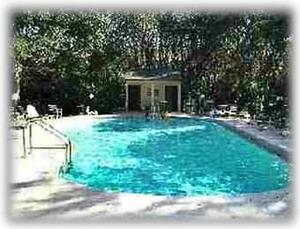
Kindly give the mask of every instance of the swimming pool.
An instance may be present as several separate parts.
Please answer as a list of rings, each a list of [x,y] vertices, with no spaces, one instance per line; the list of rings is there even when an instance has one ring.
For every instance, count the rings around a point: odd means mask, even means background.
[[[257,193],[286,188],[289,182],[289,166],[282,159],[220,125],[210,121],[196,119],[178,118],[172,118],[165,120],[147,120],[143,118],[133,117],[135,118],[112,118],[100,119],[90,124],[66,129],[65,132],[76,145],[76,150],[73,154],[73,165],[69,173],[65,175],[66,179],[85,185],[93,189],[109,192],[120,192],[180,196],[213,195],[236,195],[246,193]]]

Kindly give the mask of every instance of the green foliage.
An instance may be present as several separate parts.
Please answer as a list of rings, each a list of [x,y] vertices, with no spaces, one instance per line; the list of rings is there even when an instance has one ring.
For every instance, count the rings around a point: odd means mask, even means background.
[[[123,71],[146,69],[163,69],[178,70],[182,72],[183,80],[183,99],[189,95],[196,99],[201,93],[208,99],[213,99],[216,104],[225,103],[236,103],[240,110],[248,110],[253,117],[263,114],[273,120],[286,120],[288,115],[288,103],[287,84],[289,73],[289,50],[291,41],[289,39],[289,19],[286,15],[258,13],[232,14],[215,14],[200,12],[129,12],[86,11],[82,12],[24,12],[17,14],[14,20],[14,41],[15,73],[16,81],[20,80],[21,85],[21,99],[38,99],[45,104],[52,101],[61,102],[64,109],[68,113],[77,113],[76,106],[80,104],[89,104],[100,112],[111,112],[123,105],[123,82],[120,76]],[[52,96],[43,98],[42,92],[31,90],[44,82],[50,85],[55,92]],[[88,97],[91,92],[96,96],[92,100]]]

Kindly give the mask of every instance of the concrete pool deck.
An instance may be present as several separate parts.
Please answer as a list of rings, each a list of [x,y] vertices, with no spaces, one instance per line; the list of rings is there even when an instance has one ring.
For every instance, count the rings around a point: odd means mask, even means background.
[[[123,220],[131,219],[138,220],[161,220],[178,219],[182,220],[239,219],[275,219],[280,220],[289,218],[292,206],[290,189],[269,192],[257,194],[247,194],[236,197],[222,196],[176,197],[172,197],[125,193],[110,193],[94,191],[80,185],[66,181],[58,176],[58,171],[64,159],[64,150],[51,149],[41,150],[35,150],[24,158],[21,141],[21,131],[12,129],[11,134],[12,151],[11,192],[11,215],[13,219],[58,219],[95,220],[99,219],[104,220],[118,219]],[[104,115],[99,116],[82,116],[68,117],[53,121],[54,126],[66,127],[70,125],[85,125],[97,119],[118,116]],[[46,145],[53,144],[59,144],[59,140],[51,136],[46,132],[36,127],[33,133],[34,144]],[[219,120],[234,128],[239,128],[248,133],[257,134],[253,129],[254,127],[237,120]],[[278,146],[278,141],[291,152],[290,139],[278,137],[275,142]],[[259,136],[263,136],[274,144],[274,139],[267,136],[278,136],[269,129],[269,133],[262,130]]]

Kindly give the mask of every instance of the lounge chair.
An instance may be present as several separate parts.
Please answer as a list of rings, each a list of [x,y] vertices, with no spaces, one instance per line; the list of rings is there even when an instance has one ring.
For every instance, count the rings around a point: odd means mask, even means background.
[[[57,105],[55,105],[49,104],[48,106],[49,114],[50,112],[49,116],[51,117],[55,117],[57,119],[62,117],[63,113],[62,108],[58,108]]]
[[[96,111],[90,111],[90,106],[87,106],[86,109],[86,113],[89,115],[98,115],[98,111],[94,110]]]
[[[229,110],[226,110],[225,112],[227,116],[232,117],[238,117],[238,110],[237,106],[230,106]]]
[[[27,119],[31,120],[30,119],[32,120],[33,119],[40,119],[38,118],[44,119],[49,117],[45,116],[42,116],[39,114],[34,106],[30,104],[29,103],[26,107],[26,111],[27,117],[26,115]]]
[[[226,115],[226,110],[224,109],[219,110],[217,111],[218,115],[218,116],[225,117]]]
[[[251,115],[247,112],[249,111],[242,110],[244,111],[240,111],[238,114],[239,119],[243,120],[244,121],[249,124],[252,124]]]
[[[40,120],[47,121],[50,119],[49,115],[45,115],[45,116],[40,115],[34,106],[30,104],[29,103],[26,107],[26,121]]]
[[[229,106],[230,105],[224,104],[220,105],[217,105],[217,112],[218,116],[223,117],[225,117],[227,114],[227,110]]]
[[[27,111],[28,118],[35,118],[40,116],[36,109],[33,105],[29,104],[28,104],[26,108],[26,113]]]

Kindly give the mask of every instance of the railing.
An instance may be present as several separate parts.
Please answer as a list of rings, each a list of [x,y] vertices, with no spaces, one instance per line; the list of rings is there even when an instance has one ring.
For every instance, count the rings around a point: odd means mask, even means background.
[[[64,134],[55,128],[50,124],[40,119],[33,119],[31,120],[30,120],[28,125],[29,129],[29,154],[31,154],[33,149],[65,149],[65,161],[64,170],[68,170],[71,163],[72,157],[72,144],[68,137]],[[62,141],[64,145],[62,146],[33,146],[32,141],[32,125],[35,124],[39,126],[49,133],[52,134],[58,138]]]
[[[150,116],[151,118],[155,118],[159,117],[159,106],[157,105],[151,105],[150,110]]]

